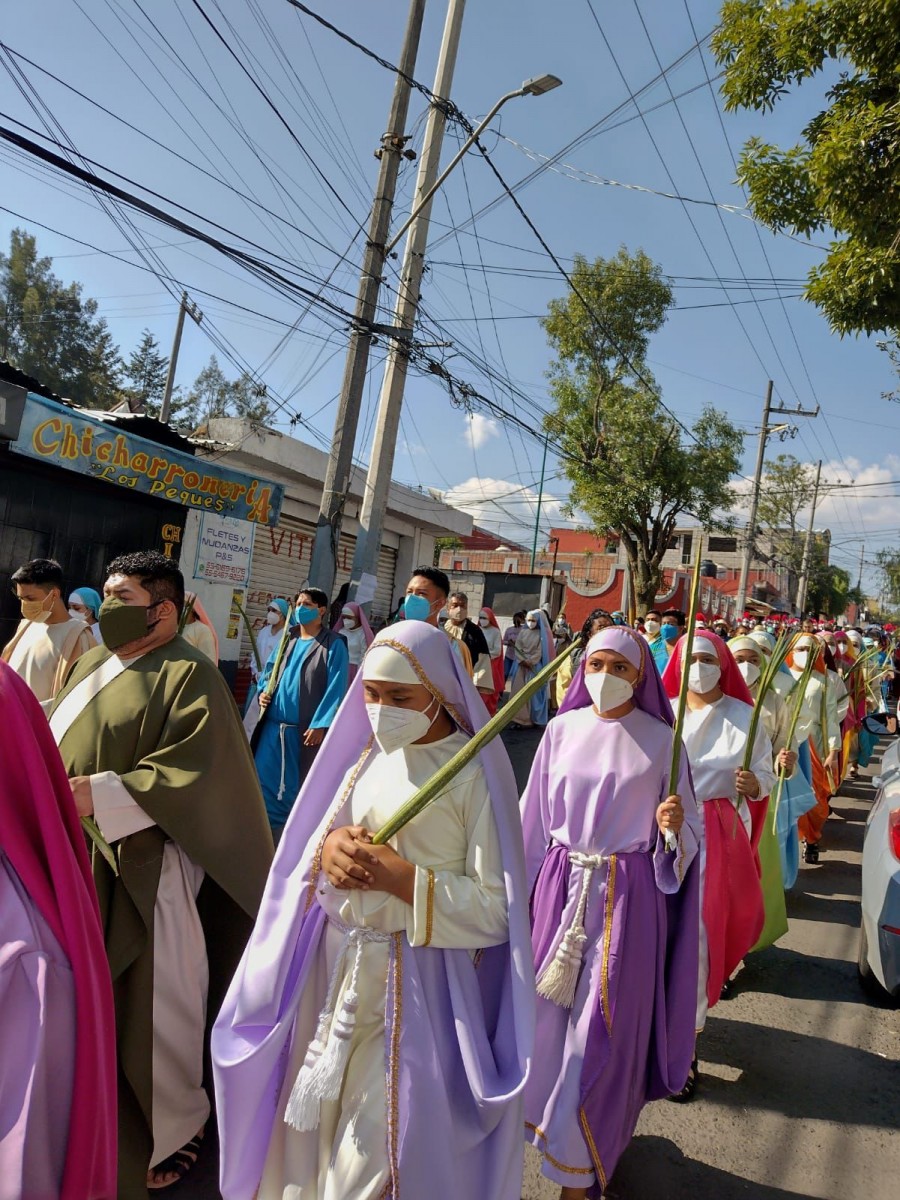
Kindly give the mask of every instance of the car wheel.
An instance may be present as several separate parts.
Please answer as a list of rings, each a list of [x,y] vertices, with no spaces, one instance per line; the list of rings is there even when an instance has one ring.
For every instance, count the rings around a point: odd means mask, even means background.
[[[885,994],[871,967],[868,957],[868,943],[864,924],[861,923],[859,932],[857,969],[860,985],[869,998],[884,1000]]]

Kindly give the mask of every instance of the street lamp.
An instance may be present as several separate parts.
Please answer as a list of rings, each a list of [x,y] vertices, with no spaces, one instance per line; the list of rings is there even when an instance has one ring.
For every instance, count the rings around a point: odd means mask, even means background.
[[[508,92],[499,99],[463,144],[434,183],[415,206],[406,221],[385,248],[385,258],[391,253],[421,211],[430,201],[452,171],[484,131],[499,111],[509,100],[527,95],[540,96],[560,86],[562,82],[559,78],[551,74],[545,74],[525,81],[518,89]]]

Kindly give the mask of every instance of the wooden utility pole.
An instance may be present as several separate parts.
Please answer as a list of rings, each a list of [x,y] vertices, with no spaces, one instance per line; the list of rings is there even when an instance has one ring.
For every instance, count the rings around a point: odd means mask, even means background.
[[[350,484],[354,450],[380,289],[384,272],[385,254],[399,170],[408,139],[405,133],[412,80],[415,69],[426,0],[411,0],[410,8],[386,132],[381,139],[380,164],[344,374],[321,500],[310,566],[310,582],[330,595],[333,589],[344,504]]]
[[[171,403],[178,357],[186,312],[199,326],[204,316],[197,306],[189,298],[187,292],[183,291],[180,303],[172,350],[170,356],[164,394],[159,417],[161,423],[168,424],[171,411]]]

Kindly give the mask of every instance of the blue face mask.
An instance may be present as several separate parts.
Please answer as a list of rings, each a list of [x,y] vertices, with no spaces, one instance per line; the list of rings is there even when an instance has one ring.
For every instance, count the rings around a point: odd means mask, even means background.
[[[613,619],[615,626],[623,626],[625,623],[624,619],[620,617],[614,617]]]
[[[663,624],[660,630],[660,634],[667,643],[671,643],[677,641],[679,634],[679,628],[675,625],[667,624]]]
[[[405,598],[403,604],[403,611],[406,619],[413,620],[427,621],[431,614],[431,610],[432,606],[426,597],[414,594],[408,594]]]
[[[297,622],[301,625],[306,625],[314,621],[320,617],[320,611],[317,607],[313,607],[304,605],[298,605],[295,610],[295,615]]]

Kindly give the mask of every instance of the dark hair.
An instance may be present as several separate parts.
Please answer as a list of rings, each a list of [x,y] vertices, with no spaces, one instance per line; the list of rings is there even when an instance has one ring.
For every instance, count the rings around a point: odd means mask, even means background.
[[[461,591],[452,591],[448,597],[448,601],[456,600],[457,602],[461,601],[468,608],[468,599],[467,594]]]
[[[63,573],[60,565],[56,560],[39,558],[30,561],[18,568],[12,576],[11,581],[13,585],[36,585],[63,589]]]
[[[666,610],[662,613],[662,617],[674,617],[678,626],[680,627],[684,627],[686,623],[686,615],[684,611],[672,608]]]
[[[441,591],[445,597],[449,596],[450,590],[450,582],[448,576],[442,571],[436,568],[428,566],[420,566],[413,569],[410,578],[421,577],[425,578]]]
[[[650,607],[647,611],[643,619],[644,620],[652,614],[656,614],[658,616],[662,615],[660,610],[655,608]]]
[[[595,621],[601,618],[606,618],[612,620],[611,614],[606,610],[602,608],[596,608],[590,612],[582,627],[581,634],[582,651],[591,635]]]
[[[317,607],[321,608],[323,607],[327,608],[329,604],[329,599],[326,593],[322,590],[315,587],[304,587],[299,590],[298,595],[305,595],[314,601]]]
[[[174,560],[155,550],[147,550],[119,556],[108,565],[106,575],[107,579],[114,575],[120,575],[137,578],[140,584],[149,594],[154,602],[169,600],[174,604],[180,614],[184,606],[185,598],[184,577]]]

